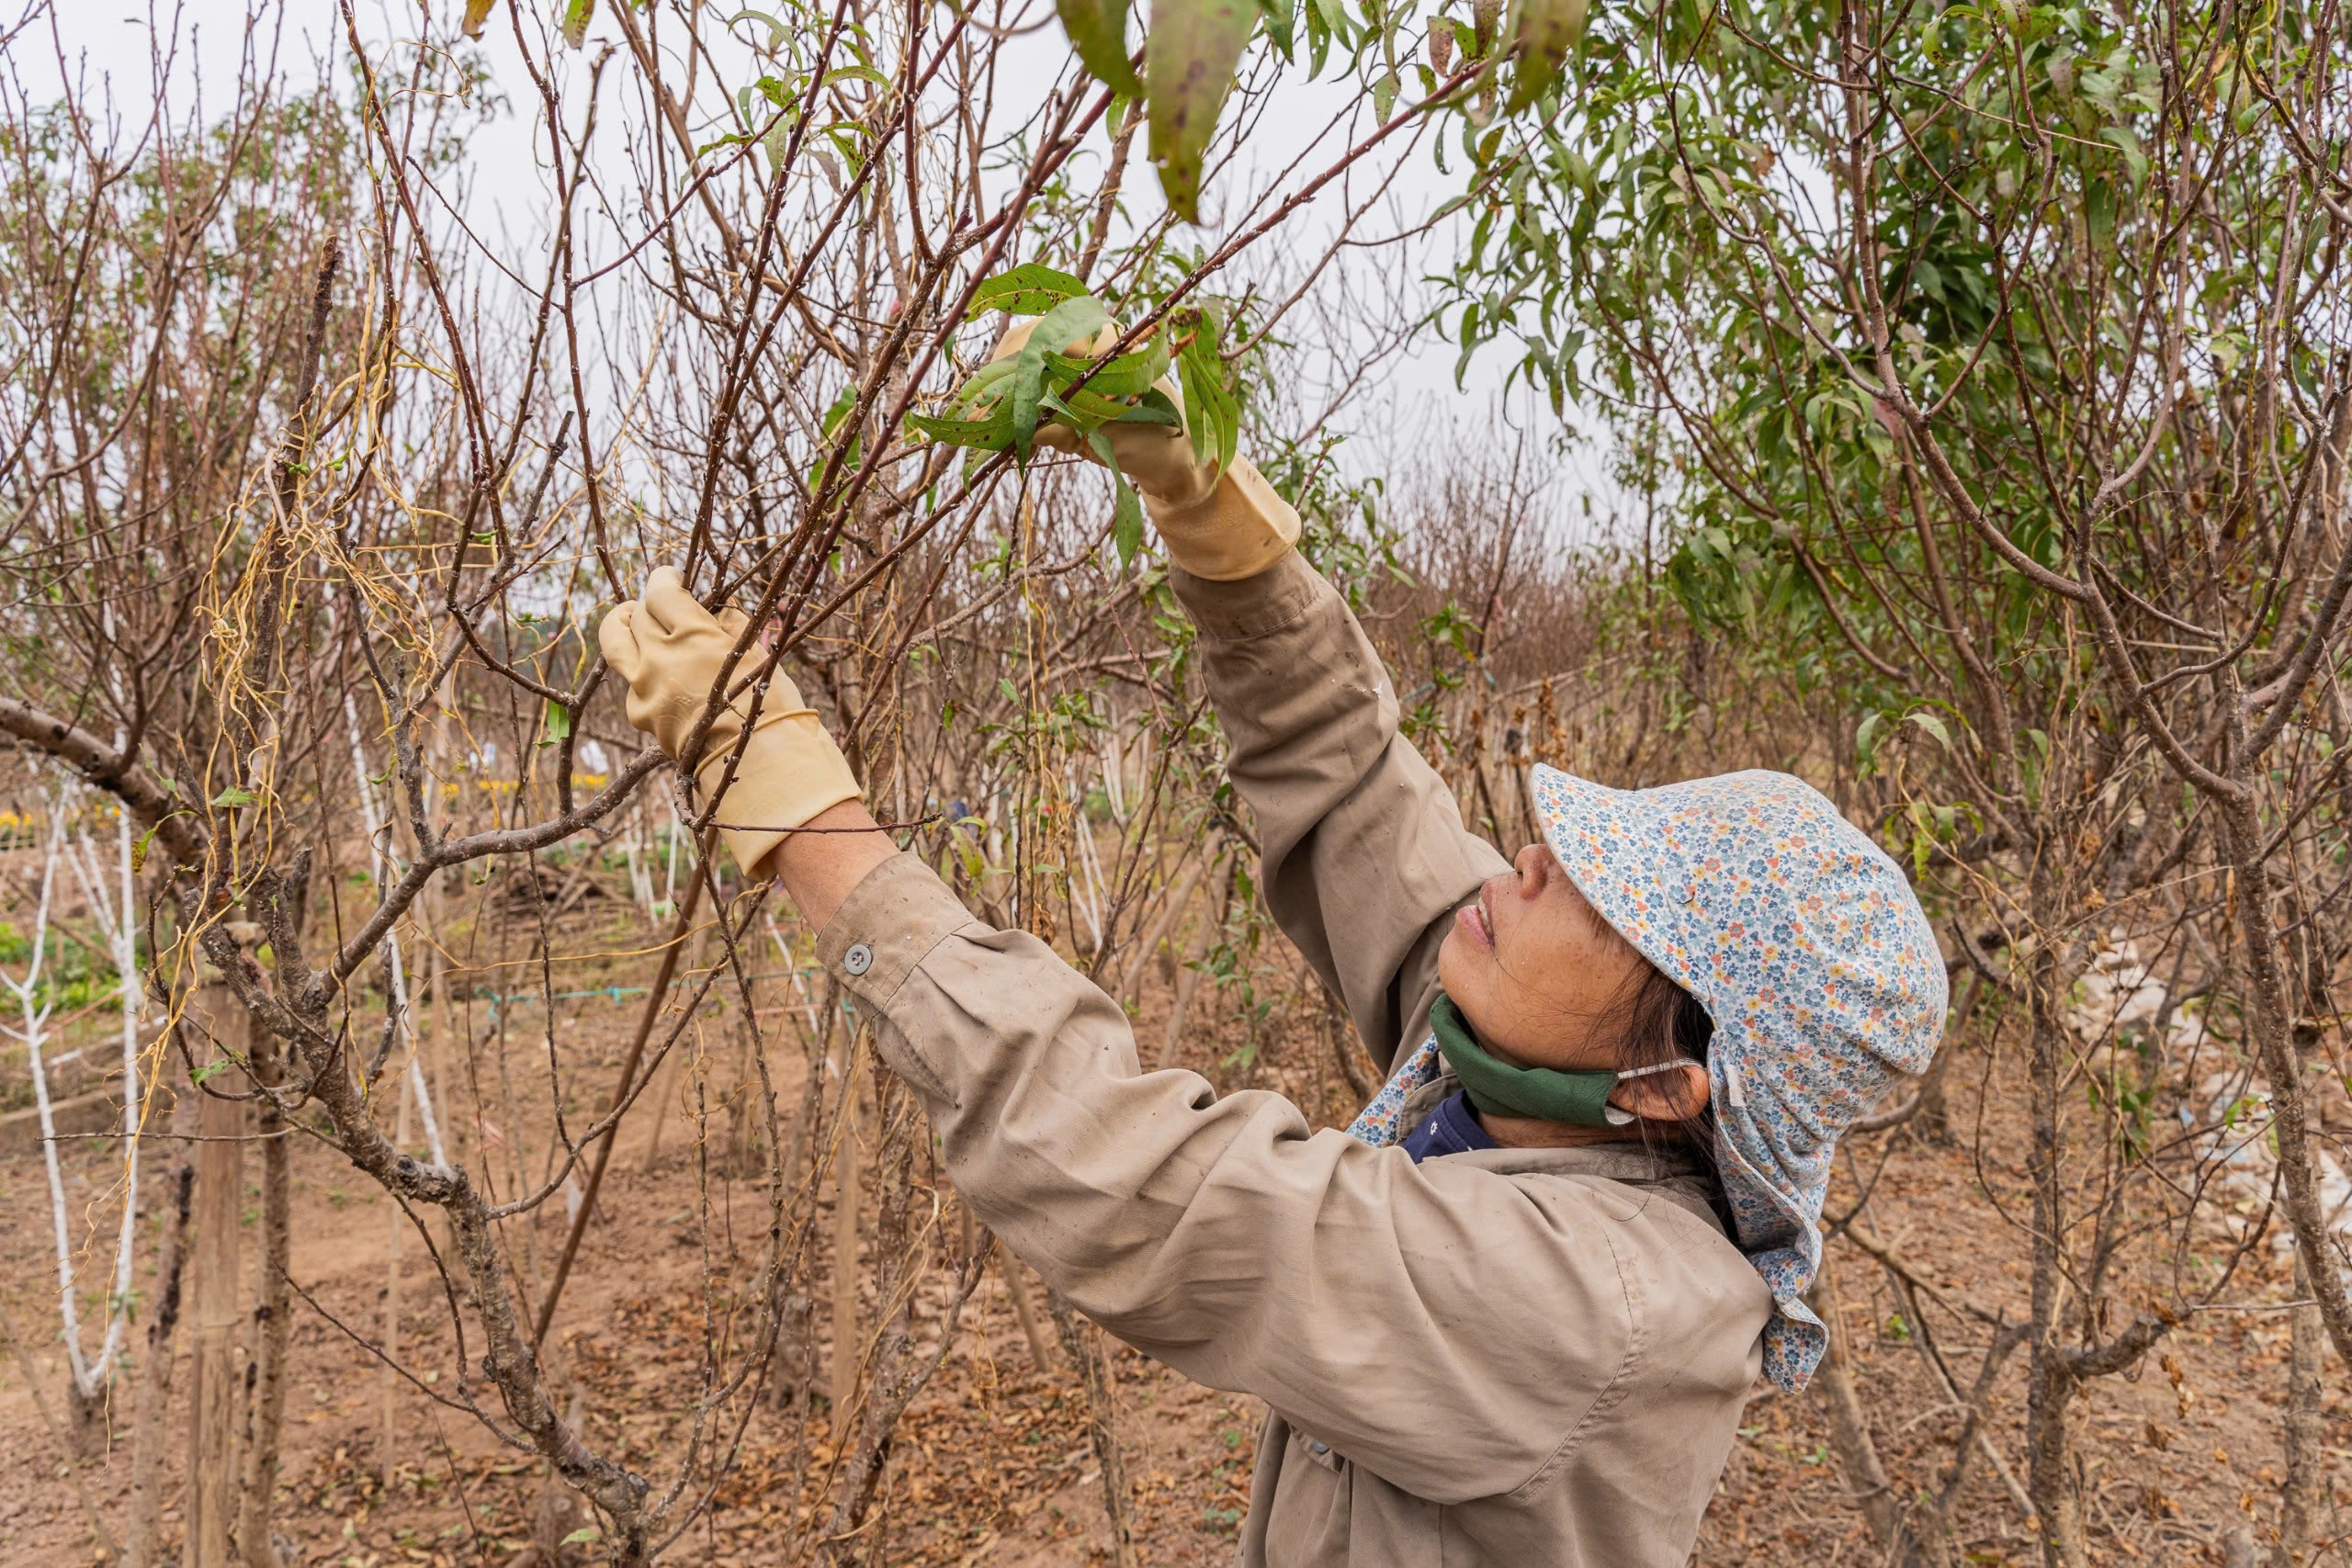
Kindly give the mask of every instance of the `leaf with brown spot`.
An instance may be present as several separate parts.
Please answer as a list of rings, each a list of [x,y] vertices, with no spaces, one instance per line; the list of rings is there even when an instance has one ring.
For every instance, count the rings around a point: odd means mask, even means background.
[[[583,48],[587,29],[593,18],[595,7],[595,0],[567,0],[560,28],[564,39],[572,50]]]
[[[1558,78],[1562,66],[1582,38],[1587,19],[1588,0],[1523,0],[1515,41],[1518,59],[1508,111],[1515,114],[1543,96]]]
[[[1149,150],[1169,208],[1184,221],[1199,223],[1200,180],[1204,156],[1259,15],[1253,0],[1159,0],[1146,44],[1146,85],[1148,104]]]

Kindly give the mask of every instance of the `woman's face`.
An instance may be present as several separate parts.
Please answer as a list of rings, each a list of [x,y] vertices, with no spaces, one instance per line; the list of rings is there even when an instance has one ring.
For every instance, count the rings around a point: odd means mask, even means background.
[[[1519,1065],[1569,1070],[1617,1066],[1620,1041],[1592,1038],[1634,986],[1646,961],[1587,903],[1546,845],[1532,844],[1519,852],[1512,869],[1484,883],[1475,902],[1459,910],[1439,953],[1440,982],[1487,1049]]]

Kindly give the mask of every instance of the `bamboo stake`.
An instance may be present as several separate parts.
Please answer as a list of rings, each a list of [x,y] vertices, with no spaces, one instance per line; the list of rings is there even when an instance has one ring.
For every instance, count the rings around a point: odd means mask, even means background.
[[[239,1551],[248,1568],[281,1568],[272,1526],[278,1472],[290,1334],[290,1168],[286,1120],[275,1101],[263,1100],[257,1117],[261,1161],[260,1246],[244,1389],[246,1406],[241,1447]],[[276,1041],[265,1038],[251,1048],[252,1082],[273,1087],[282,1079]]]
[[[138,1370],[139,1392],[131,1444],[132,1461],[127,1547],[130,1568],[159,1568],[165,1417],[170,1401],[177,1326],[181,1313],[195,1175],[194,1153],[204,1145],[191,1142],[175,1142],[178,1162],[167,1168],[161,1211],[163,1225],[157,1251],[154,1303],[147,1324],[146,1354]],[[170,1132],[175,1140],[183,1140],[197,1130],[199,1091],[185,1085],[179,1090],[171,1114]]]
[[[192,1307],[194,1336],[186,1568],[228,1568],[235,1478],[234,1411],[239,1379],[232,1360],[238,1321],[240,1226],[245,1107],[243,1101],[205,1094],[200,1110],[194,1215],[195,1235]],[[248,1020],[226,984],[207,984],[190,1006],[221,1053],[243,1059],[248,1052]]]

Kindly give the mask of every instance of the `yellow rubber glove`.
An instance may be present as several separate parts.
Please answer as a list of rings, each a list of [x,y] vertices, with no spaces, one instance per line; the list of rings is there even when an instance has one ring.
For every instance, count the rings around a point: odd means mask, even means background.
[[[653,737],[673,759],[699,719],[724,660],[741,638],[747,621],[739,611],[713,616],[686,591],[676,570],[663,566],[652,574],[639,601],[621,603],[605,615],[598,632],[606,662],[629,684],[625,711],[631,725]],[[752,735],[716,817],[723,838],[745,876],[757,881],[775,869],[763,863],[789,834],[834,805],[862,796],[863,790],[829,732],[781,669],[774,674]],[[746,690],[710,725],[696,775],[706,801],[723,781],[753,693]],[[729,683],[757,668],[758,649],[741,660]]]
[[[1140,494],[1170,560],[1194,576],[1213,581],[1237,581],[1264,570],[1294,547],[1301,527],[1298,516],[1247,459],[1237,457],[1221,476],[1199,461],[1187,434],[1165,425],[1113,423],[1102,429],[1120,470]],[[1100,460],[1069,426],[1039,425],[1036,445]],[[1069,355],[1100,353],[1117,341],[1121,331],[1114,323],[1058,351]],[[1018,353],[1038,324],[1034,319],[1012,325],[992,353],[991,361]],[[1155,385],[1182,412],[1182,391],[1165,377]]]

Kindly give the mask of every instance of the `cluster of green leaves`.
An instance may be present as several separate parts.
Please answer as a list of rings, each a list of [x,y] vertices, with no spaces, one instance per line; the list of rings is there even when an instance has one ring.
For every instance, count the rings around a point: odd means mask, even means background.
[[[2227,37],[2204,15],[2179,26],[2122,8],[1983,3],[1870,14],[1758,0],[1704,6],[1657,0],[1602,16],[1537,114],[1481,127],[1465,116],[1449,147],[1466,164],[1471,232],[1438,319],[1467,357],[1493,345],[1516,355],[1512,378],[1611,421],[1626,443],[1650,442],[1670,512],[1668,582],[1684,610],[1773,669],[1876,717],[1862,748],[1898,731],[1984,756],[1973,710],[1922,706],[1954,689],[1943,615],[1923,586],[1922,530],[1933,528],[1960,621],[2001,655],[1993,672],[2018,706],[2018,750],[2098,680],[2079,642],[2058,635],[2046,597],[1930,494],[1851,367],[1879,373],[1864,294],[1854,279],[1853,129],[1840,85],[1849,58],[1868,58],[1869,184],[1859,221],[1876,255],[1893,368],[1916,406],[1934,410],[1943,450],[1979,507],[2019,553],[2055,570],[2066,558],[2069,497],[2050,468],[2092,469],[2115,388],[2154,381],[2143,304],[2186,277],[2199,339],[2188,375],[2227,396],[2280,268],[2322,276],[2316,231],[2289,220],[2300,172],[2253,80],[2303,80],[2313,50],[2344,51],[2308,6],[2289,6]],[[2110,553],[2131,591],[2161,602],[2180,562],[2141,534]],[[2198,468],[2199,435],[2185,427],[2160,434],[2144,485]],[[2326,396],[2325,355],[2290,345],[2286,371],[2314,405]],[[1935,808],[1922,832],[1966,833],[1969,815]],[[2002,757],[2035,798],[2041,756]],[[2177,246],[2163,276],[2148,267],[2163,245]]]
[[[1045,431],[1057,427],[1068,434],[1050,445],[1085,447],[1114,474],[1116,494],[1114,536],[1123,566],[1140,546],[1143,522],[1141,502],[1121,468],[1111,434],[1115,426],[1145,425],[1184,432],[1199,459],[1221,470],[1236,455],[1241,413],[1231,372],[1221,356],[1222,315],[1208,308],[1178,309],[1152,327],[1125,353],[1108,355],[1116,334],[1108,308],[1078,278],[1040,264],[1026,264],[986,281],[976,290],[969,314],[974,321],[999,311],[1038,318],[1024,337],[969,377],[937,414],[910,414],[908,425],[933,440],[985,453],[1012,452],[1025,467]],[[1171,371],[1181,387],[1181,401],[1170,392]]]

